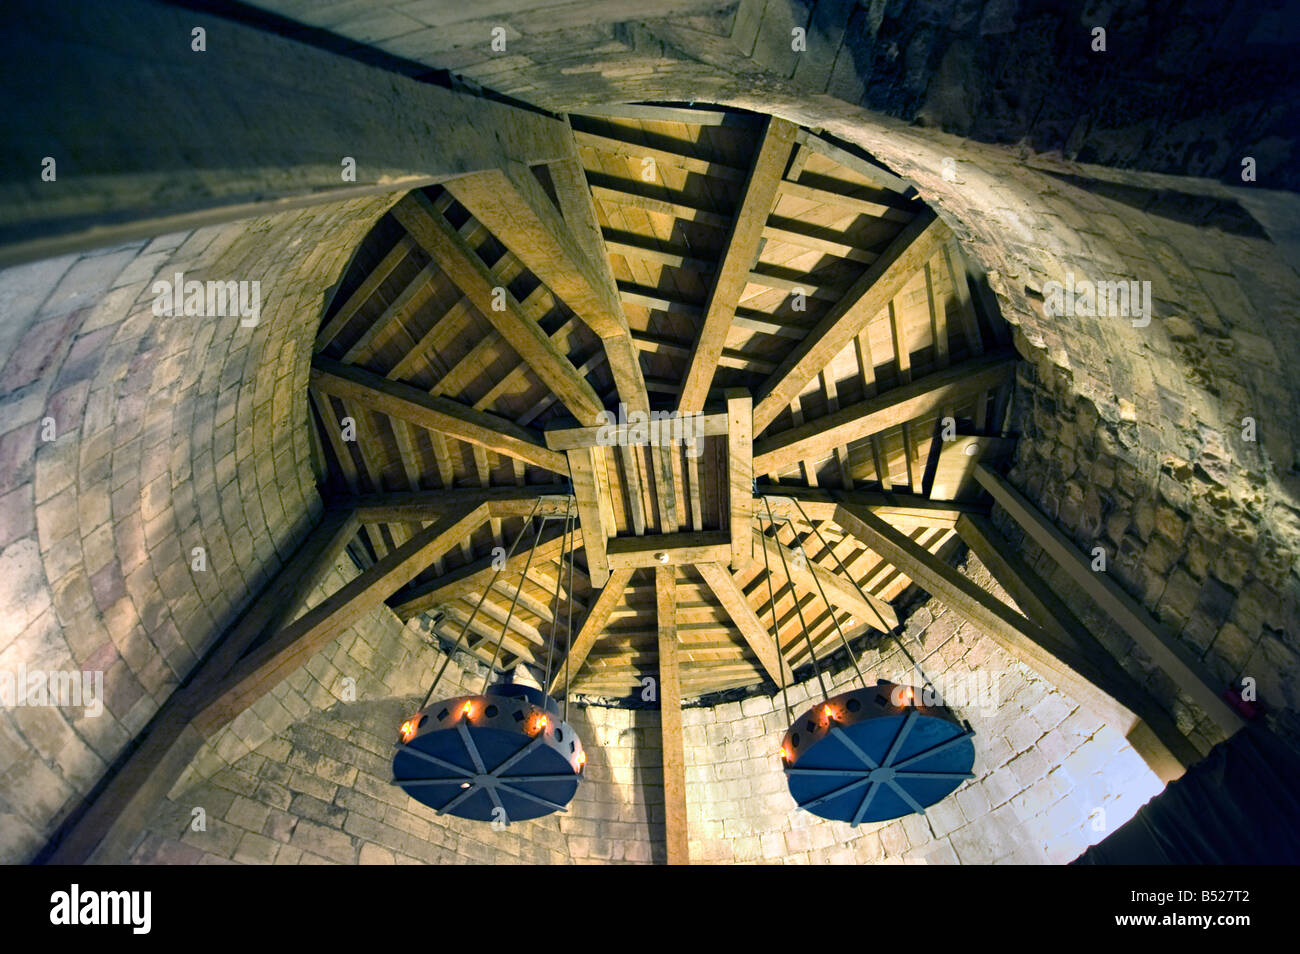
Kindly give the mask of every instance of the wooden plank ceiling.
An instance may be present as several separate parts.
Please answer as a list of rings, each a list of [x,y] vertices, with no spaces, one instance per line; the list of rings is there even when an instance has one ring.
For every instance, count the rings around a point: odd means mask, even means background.
[[[573,229],[598,226],[608,269],[640,362],[651,407],[717,414],[718,427],[695,446],[557,449],[556,430],[577,428],[583,380],[606,409],[636,398],[617,392],[603,340],[461,204],[440,185],[405,197],[360,247],[321,323],[309,385],[313,459],[326,499],[368,502],[350,552],[363,569],[377,562],[435,521],[438,491],[525,488],[388,601],[400,616],[440,613],[439,631],[453,640],[469,620],[468,647],[488,661],[509,617],[499,666],[526,665],[540,679],[558,608],[560,637],[552,674],[564,666],[566,613],[572,614],[571,691],[606,697],[635,695],[659,664],[655,566],[634,554],[680,544],[684,562],[672,560],[682,695],[687,697],[774,681],[773,618],[782,663],[797,670],[840,645],[836,622],[851,636],[885,631],[910,580],[834,522],[835,499],[851,493],[922,547],[944,558],[956,548],[955,518],[970,505],[974,464],[1008,450],[1000,436],[1012,382],[1007,329],[976,294],[956,242],[911,189],[865,157],[777,119],[736,112],[629,106],[596,115],[572,115],[573,155],[586,181],[596,222],[577,223],[555,193],[562,169],[533,171]],[[548,521],[530,561],[531,528],[494,584],[492,564],[524,529],[530,494],[547,495],[549,512],[564,512],[571,485],[577,492],[577,545],[565,551],[562,520]],[[799,495],[804,512],[777,498],[774,530],[763,501],[750,496],[751,479],[760,494]],[[943,417],[954,417],[965,442],[937,439]],[[752,438],[753,476],[733,455]]]

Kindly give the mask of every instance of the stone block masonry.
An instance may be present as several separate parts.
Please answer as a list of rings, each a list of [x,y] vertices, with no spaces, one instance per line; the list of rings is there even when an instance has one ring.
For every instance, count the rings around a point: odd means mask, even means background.
[[[975,777],[922,815],[856,827],[821,819],[797,808],[789,795],[776,747],[789,722],[780,695],[756,697],[710,709],[685,710],[688,805],[692,861],[719,863],[860,864],[1036,864],[1068,862],[1126,820],[1163,787],[1121,735],[1079,708],[1077,703],[1019,663],[937,601],[929,600],[908,619],[903,638],[907,649],[938,688],[959,686],[977,674],[996,675],[996,707],[957,709],[975,730]],[[880,678],[918,685],[907,658],[891,640],[859,658],[869,681]],[[791,706],[796,717],[821,697],[815,680],[790,689]],[[859,684],[849,666],[830,675],[828,682],[843,691]]]
[[[0,712],[0,861],[30,859],[189,670],[295,547],[320,511],[306,436],[306,379],[311,340],[330,285],[341,274],[349,255],[392,198],[325,205],[12,268],[1,272],[0,462],[0,670],[99,671],[104,673],[104,714],[94,719],[78,709],[15,707]],[[237,318],[155,317],[152,280],[178,271],[194,277],[260,281],[265,292],[261,323],[246,329]],[[205,570],[193,570],[195,547],[203,547]]]
[[[570,714],[590,756],[585,778],[567,812],[493,830],[491,826],[436,814],[389,783],[395,727],[414,709],[441,658],[418,619],[405,626],[383,608],[332,645],[272,695],[276,704],[233,724],[202,751],[122,860],[141,864],[174,862],[446,864],[463,863],[651,863],[664,861],[663,785],[657,711],[573,706]],[[937,686],[954,685],[977,674],[996,674],[996,706],[961,712],[976,728],[976,776],[926,814],[855,829],[798,811],[788,793],[775,748],[788,723],[779,694],[683,711],[690,845],[694,863],[901,863],[918,864],[1066,862],[1129,818],[1161,786],[1125,740],[932,600],[910,617],[904,643]],[[860,660],[870,676],[916,682],[902,653],[890,642]],[[480,690],[484,669],[466,656],[452,663],[437,694],[450,696]],[[812,682],[789,688],[796,715],[817,695]],[[358,701],[342,701],[338,688],[345,676],[356,680]],[[342,567],[321,591],[340,585],[352,571]],[[852,668],[831,674],[833,684],[848,686]]]

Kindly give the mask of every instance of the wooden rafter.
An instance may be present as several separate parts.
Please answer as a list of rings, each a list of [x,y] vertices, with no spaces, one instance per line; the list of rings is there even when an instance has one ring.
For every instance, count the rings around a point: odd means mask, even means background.
[[[729,570],[718,563],[699,563],[696,568],[724,608],[749,647],[774,682],[780,686],[790,685],[792,674],[788,663],[780,656],[772,634],[761,622],[747,600],[743,591]]]
[[[686,801],[684,741],[682,730],[682,694],[679,661],[679,641],[676,616],[677,610],[674,571],[672,567],[658,566],[655,570],[655,577],[660,711],[665,807],[665,839],[668,864],[689,864],[688,823]]]
[[[1013,373],[1014,361],[1007,355],[995,353],[935,373],[756,442],[754,450],[754,468],[761,473],[774,473],[803,461],[828,456],[837,447],[901,426],[918,417],[936,412],[946,405],[970,400],[1007,379]]]
[[[452,600],[464,598],[466,594],[487,585],[498,568],[496,559],[490,555],[467,563],[429,581],[418,583],[397,594],[389,605],[400,618],[407,619],[420,613],[429,611]],[[533,560],[554,559],[560,555],[564,546],[563,531],[557,528],[542,534],[534,552]],[[527,562],[528,550],[521,546],[518,552],[499,566],[501,574],[514,574],[522,572]],[[581,530],[575,530],[571,546],[581,546]]]
[[[725,250],[715,276],[678,403],[678,410],[685,413],[698,412],[703,408],[741,293],[750,276],[765,226],[784,172],[796,131],[795,125],[772,116],[768,121],[753,162],[740,206],[736,214]]]
[[[963,541],[1019,607],[1052,641],[1043,644],[1026,642],[1013,632],[998,641],[1001,647],[1040,673],[1130,740],[1137,752],[1163,781],[1172,781],[1203,755],[1178,729],[1173,719],[1161,709],[1149,692],[1128,675],[1034,570],[1015,551],[987,517],[963,513],[956,526]]]
[[[393,208],[393,213],[417,242],[443,269],[483,315],[539,377],[580,420],[594,424],[601,405],[592,387],[538,325],[523,314],[517,301],[499,282],[479,256],[431,205],[422,193],[413,193]]]
[[[751,549],[749,534],[754,510],[752,493],[753,483],[752,400],[748,392],[732,390],[727,393],[728,434],[727,439],[728,462],[727,466],[731,548],[731,567],[738,568],[743,567],[750,557]]]
[[[925,590],[939,599],[982,632],[999,641],[1009,638],[1041,644],[1046,640],[1041,628],[947,563],[864,508],[841,504],[836,512],[836,522],[860,541],[899,569]]]
[[[950,230],[930,212],[917,216],[864,272],[839,302],[830,309],[763,385],[754,412],[754,433],[762,433],[805,387],[903,287],[923,264],[931,258],[951,235]]]
[[[629,407],[644,410],[649,407],[645,384],[601,240],[589,192],[574,183],[571,157],[552,176],[562,184],[558,193],[564,209],[560,214],[530,170],[519,165],[449,181],[447,189],[483,223],[601,338],[618,392]],[[590,421],[592,416],[579,414],[580,419]]]
[[[487,507],[481,504],[473,507],[462,507],[431,524],[307,612],[246,655],[221,682],[205,692],[201,708],[194,718],[194,725],[207,734],[226,724],[307,662],[309,658],[404,585],[487,519]]]
[[[558,473],[565,473],[564,457],[546,447],[540,433],[530,431],[509,421],[445,398],[433,397],[411,386],[391,381],[365,370],[318,356],[312,363],[311,384],[320,391],[353,401],[398,420],[439,432],[449,437]]]
[[[1175,640],[1172,634],[1106,574],[1092,570],[1091,561],[1049,520],[1003,478],[981,464],[975,471],[976,479],[1036,544],[1042,547],[1076,584],[1121,627],[1184,692],[1197,703],[1222,731],[1230,735],[1244,726],[1244,721],[1213,687],[1215,681],[1196,658]]]
[[[566,660],[558,663],[548,690],[552,693],[560,692],[567,694],[574,678],[578,676],[586,659],[597,639],[601,636],[614,609],[624,597],[626,588],[634,571],[630,569],[619,569],[611,572],[609,580],[601,589],[568,650]]]
[[[807,557],[807,553],[801,553],[770,537],[755,528],[752,532],[752,547],[758,560],[762,559],[762,547],[769,549],[768,563],[772,573],[780,575],[820,599],[822,592],[834,608],[851,614],[856,622],[887,633],[899,624],[895,609],[886,602],[872,595],[867,586],[865,597],[850,580]]]

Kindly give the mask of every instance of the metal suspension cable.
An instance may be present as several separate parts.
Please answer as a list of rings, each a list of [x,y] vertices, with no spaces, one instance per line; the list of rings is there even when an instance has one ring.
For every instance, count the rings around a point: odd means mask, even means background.
[[[523,581],[530,567],[547,520],[544,515],[539,523],[534,542],[529,551],[528,557],[505,620],[502,626],[501,636],[494,651],[493,657],[485,675],[482,694],[486,694],[498,658],[523,585]]]
[[[834,608],[826,597],[822,584],[814,569],[812,575],[818,591],[829,612],[844,649],[864,689],[867,688],[866,680],[858,661],[851,649],[848,641],[841,627]],[[800,506],[799,510],[825,550],[831,550],[815,525],[809,521]]]
[[[797,498],[792,496],[791,499],[807,523],[813,527],[823,545],[833,556],[844,575],[848,577],[864,600],[875,614],[883,632],[892,637],[913,668],[923,681],[923,688],[927,686],[934,690],[933,684],[924,671],[911,655],[904,644],[902,636],[902,624],[892,627],[887,624],[858,582],[847,570],[835,551],[827,546],[817,529],[808,518]]]
[[[774,593],[771,578],[771,572],[766,543],[767,538],[765,534],[760,533],[763,543],[763,550],[766,580],[769,593],[769,600],[773,621],[773,637],[779,664],[784,664],[779,637],[779,630],[776,612]],[[791,712],[788,700],[788,692],[783,668],[778,670],[782,676],[782,698],[787,720],[791,720]]]
[[[797,498],[790,496],[804,521],[812,526],[823,546],[830,552],[842,574],[850,580],[858,591],[864,602],[872,611],[880,624],[881,631],[887,633],[891,632],[891,628],[876,609],[872,600],[845,566],[833,549],[829,547],[821,536],[820,532],[808,517]]]
[[[778,537],[776,541],[778,555],[781,559],[786,579],[789,583],[797,612],[819,685],[825,699],[829,698],[819,664],[816,658],[811,639],[797,594],[794,590],[794,586],[789,571],[783,548]],[[770,505],[765,496],[764,504],[768,514],[769,526],[775,527],[775,523],[771,513]]]
[[[554,654],[556,650],[558,633],[559,594],[562,587],[562,582],[565,553],[569,545],[569,538],[571,523],[571,501],[566,503],[565,523],[560,560],[557,569],[555,589],[552,605],[551,636],[551,644],[546,658],[545,677],[542,686],[543,692],[547,692],[549,683]]]
[[[572,623],[574,596],[573,584],[574,566],[574,556],[571,548],[568,564],[569,568],[569,579],[566,622],[565,680],[564,709],[563,715],[564,721],[568,722],[568,713],[570,677],[570,662],[572,642]],[[576,540],[576,529],[577,515],[575,514],[575,530],[574,537]],[[576,507],[576,495],[574,495],[574,502]],[[562,565],[559,572],[563,571]]]
[[[447,654],[428,691],[420,708],[423,709],[428,703],[454,655],[459,651],[470,626],[476,617],[488,594],[496,582],[500,574],[515,552],[540,504],[540,496],[521,528],[504,561],[495,571],[491,580],[480,597],[473,611],[464,624],[453,647]]]

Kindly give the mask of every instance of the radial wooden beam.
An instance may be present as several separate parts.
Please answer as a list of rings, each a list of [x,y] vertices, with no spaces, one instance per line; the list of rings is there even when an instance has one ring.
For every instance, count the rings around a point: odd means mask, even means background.
[[[899,624],[897,613],[890,604],[868,592],[861,593],[852,581],[797,552],[755,528],[751,531],[752,549],[761,553],[761,548],[766,546],[769,552],[768,565],[772,573],[787,576],[791,582],[820,599],[823,592],[834,609],[851,614],[856,622],[870,626],[886,634]],[[784,565],[776,548],[781,550],[785,557]]]
[[[402,235],[379,263],[374,267],[333,316],[319,330],[313,346],[314,353],[325,349],[365,304],[379,287],[416,247],[409,235]]]
[[[1042,578],[1025,563],[987,517],[964,514],[957,521],[957,531],[963,541],[1027,617],[1039,625],[1052,642],[1041,644],[1012,639],[998,641],[1004,650],[1030,666],[1123,735],[1163,782],[1180,777],[1184,769],[1200,759],[1202,753],[1179,731],[1173,719],[1161,709],[1149,692],[1130,677],[1081,623]]]
[[[580,448],[567,451],[568,466],[583,536],[588,572],[594,585],[603,587],[609,578],[610,564],[606,553],[607,541],[613,530],[607,521],[600,495],[604,483],[597,468],[597,457],[603,453],[603,448]]]
[[[659,679],[659,690],[665,806],[665,828],[666,860],[669,865],[689,864],[688,820],[686,802],[684,742],[682,729],[681,682],[676,614],[675,571],[672,567],[660,566],[655,569]]]
[[[569,159],[549,168],[563,209],[559,212],[530,168],[516,164],[447,182],[447,189],[583,321],[602,339],[619,396],[631,408],[645,410],[649,407],[645,383],[601,237],[591,196],[574,152]],[[571,137],[566,137],[569,148],[573,148]]]
[[[202,707],[193,720],[196,727],[206,735],[228,723],[308,661],[308,659],[386,599],[489,519],[486,505],[482,504],[448,513],[397,548],[245,656],[219,684],[203,694]]]
[[[1090,560],[1043,514],[1003,478],[981,464],[975,471],[975,478],[993,497],[996,502],[1066,573],[1090,598],[1110,616],[1131,639],[1146,652],[1161,670],[1206,713],[1225,734],[1231,735],[1244,726],[1243,718],[1226,703],[1214,686],[1215,680],[1200,662],[1161,624],[1104,572],[1093,571]]]
[[[433,397],[417,388],[387,379],[366,370],[317,356],[313,361],[310,377],[311,386],[322,392],[353,401],[389,416],[545,469],[559,473],[566,473],[564,456],[545,447],[541,433],[521,427],[508,420],[445,398]]]
[[[727,394],[728,434],[727,439],[728,459],[727,463],[731,546],[731,567],[739,569],[747,563],[752,552],[750,533],[754,509],[753,481],[752,399],[747,391],[729,390]]]
[[[432,610],[442,604],[465,597],[470,592],[488,585],[496,569],[494,557],[487,556],[451,570],[430,581],[417,584],[398,594],[390,606],[401,619],[408,619],[415,615]],[[561,555],[564,545],[563,529],[558,528],[543,534],[534,551],[533,560],[555,559]],[[501,568],[502,575],[521,573],[528,561],[528,550],[522,547]],[[581,530],[575,528],[570,545],[574,550],[582,544]]]
[[[354,511],[361,523],[417,523],[466,504],[487,503],[491,518],[528,517],[536,504],[536,516],[562,516],[571,501],[567,484],[547,484],[480,488],[459,488],[419,491],[364,494],[336,498],[330,507]]]
[[[336,506],[326,510],[317,526],[220,646],[210,655],[200,671],[195,672],[187,686],[192,694],[201,693],[227,675],[261,634],[276,632],[295,616],[343,555],[348,545],[356,536],[361,523],[360,514],[353,508]]]
[[[496,293],[500,282],[478,255],[437,211],[422,193],[416,191],[394,206],[393,214],[415,240],[435,261],[509,344],[581,422],[594,424],[601,405],[592,387],[537,323],[528,319],[508,291],[503,296]]]
[[[603,633],[610,616],[616,606],[623,600],[627,586],[633,573],[632,569],[618,569],[611,572],[609,579],[598,595],[568,650],[565,661],[558,664],[548,690],[552,694],[567,695],[574,679],[578,676],[587,657],[596,641]]]
[[[678,410],[683,413],[698,412],[703,408],[741,295],[758,254],[762,235],[784,173],[797,128],[787,121],[771,116],[767,121],[720,264],[715,274],[678,403]]]
[[[760,473],[776,473],[801,461],[823,459],[839,447],[902,425],[918,417],[939,411],[946,406],[970,400],[1008,379],[1013,372],[1015,359],[1005,354],[994,354],[971,360],[942,370],[757,442],[754,448],[754,469]],[[755,410],[755,428],[760,427]]]
[[[800,129],[796,140],[802,145],[863,176],[881,188],[900,193],[906,192],[909,187],[908,183],[879,166],[874,164],[814,133]]]
[[[589,308],[594,320],[601,322],[601,331],[582,315],[578,315],[601,337],[618,394],[623,402],[632,410],[648,410],[649,398],[637,351],[628,326],[594,201],[574,139],[570,135],[565,144],[569,154],[567,159],[551,163],[549,169],[563,219],[583,255],[587,270],[600,298],[600,308]],[[538,202],[543,198],[534,191],[534,197]],[[567,279],[569,274],[563,271],[561,277]]]
[[[769,505],[774,516],[804,522],[808,520],[827,521],[833,520],[836,507],[841,503],[857,504],[866,507],[900,530],[908,531],[933,527],[954,528],[959,517],[964,513],[987,514],[987,507],[981,504],[949,501],[934,501],[922,496],[903,493],[794,487],[787,485],[761,485],[762,496],[755,497],[755,512],[765,513]]]
[[[1040,628],[944,561],[863,507],[842,504],[837,508],[835,522],[929,593],[977,628],[997,641],[1043,644],[1047,638]]]
[[[789,665],[779,652],[774,637],[758,618],[737,581],[725,566],[715,563],[699,563],[696,569],[727,612],[755,656],[776,685],[788,686],[793,678]]]
[[[765,382],[754,410],[754,433],[761,433],[803,389],[854,337],[859,331],[899,293],[910,279],[951,236],[950,230],[928,210],[918,215],[895,239],[816,325]]]

